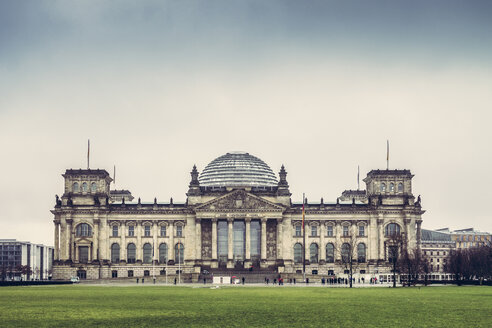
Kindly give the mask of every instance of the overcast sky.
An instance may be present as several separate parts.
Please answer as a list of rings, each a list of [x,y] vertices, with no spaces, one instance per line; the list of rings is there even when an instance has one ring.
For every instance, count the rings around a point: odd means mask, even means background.
[[[293,201],[300,201],[304,191],[310,201],[334,202],[344,189],[357,189],[357,164],[363,178],[370,169],[386,168],[386,139],[390,140],[390,169],[410,169],[414,175],[413,194],[422,196],[424,228],[475,228],[492,232],[490,205],[492,149],[492,1],[34,1],[0,1],[0,161],[1,176],[0,201],[0,238],[12,238],[53,245],[52,210],[56,194],[63,194],[63,174],[66,168],[86,168],[87,139],[91,139],[91,167],[112,170],[117,165],[116,188],[129,190],[144,201],[185,200],[193,163],[201,170],[213,159],[231,150],[244,150],[264,160],[277,174],[282,164],[286,166]]]

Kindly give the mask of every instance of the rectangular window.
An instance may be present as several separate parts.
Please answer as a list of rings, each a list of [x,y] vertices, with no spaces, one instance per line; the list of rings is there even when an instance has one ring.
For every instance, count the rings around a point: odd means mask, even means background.
[[[182,228],[184,228],[180,225],[179,224],[176,228],[176,236],[178,237],[182,237]]]
[[[149,226],[145,226],[144,229],[144,236],[149,237],[151,234],[151,227]]]
[[[311,226],[311,236],[315,237],[316,235],[317,237],[317,226],[313,226],[315,225]]]
[[[114,225],[113,227],[112,225],[112,235],[113,237],[117,237],[118,235],[118,226]]]
[[[150,271],[148,270],[144,270],[144,276],[146,277],[150,276]]]
[[[343,226],[343,236],[349,236],[349,227],[347,226]]]
[[[332,237],[333,235],[333,226],[329,225],[328,227],[327,225],[327,236]]]
[[[117,278],[118,276],[118,271],[116,270],[112,270],[112,278]]]
[[[302,227],[300,225],[296,225],[295,228],[295,236],[298,237],[302,236],[302,230],[301,232]]]
[[[160,236],[163,237],[167,236],[166,235],[166,226],[161,226],[160,232]]]
[[[84,263],[88,263],[89,259],[89,247],[87,246],[79,246],[79,262]]]
[[[128,236],[133,237],[134,235],[135,230],[134,228],[136,227],[132,226],[129,226],[128,229]]]
[[[128,277],[133,277],[134,275],[134,274],[133,270],[128,270]]]
[[[365,226],[361,225],[360,227],[359,225],[359,236],[365,236]]]

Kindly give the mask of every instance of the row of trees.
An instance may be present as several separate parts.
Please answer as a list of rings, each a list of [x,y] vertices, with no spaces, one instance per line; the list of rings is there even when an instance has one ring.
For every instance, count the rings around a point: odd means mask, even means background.
[[[2,266],[1,270],[0,271],[1,280],[4,281],[12,278],[17,274],[30,276],[33,272],[30,266],[26,265],[19,265],[15,266]],[[39,269],[36,269],[37,273],[39,273]]]
[[[445,267],[446,271],[453,273],[457,284],[461,285],[463,281],[470,280],[479,280],[481,285],[484,279],[492,280],[492,247],[488,245],[466,249],[458,249],[451,251]]]
[[[432,272],[430,262],[430,258],[417,249],[413,249],[409,248],[403,235],[399,234],[395,234],[388,237],[387,242],[387,254],[389,263],[392,265],[393,281],[393,287],[396,287],[397,275],[403,276],[405,282],[408,286],[414,285],[423,277],[423,283],[427,285],[429,276]],[[492,248],[489,244],[483,246],[466,249],[458,249],[450,251],[443,267],[444,272],[453,274],[459,286],[464,280],[479,280],[481,284],[485,279],[492,279]],[[352,240],[344,245],[349,245],[349,249],[340,249],[342,263],[348,271],[350,286],[352,288],[353,273],[356,271],[360,264],[357,257],[355,240]]]

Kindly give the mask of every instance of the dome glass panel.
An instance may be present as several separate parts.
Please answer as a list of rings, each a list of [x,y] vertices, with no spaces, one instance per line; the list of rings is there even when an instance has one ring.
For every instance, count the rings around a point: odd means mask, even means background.
[[[243,187],[247,186],[258,187],[270,187],[277,186],[278,182],[276,176],[268,165],[260,159],[245,152],[230,152],[217,158],[208,164],[199,176],[199,181],[201,186],[210,187]]]

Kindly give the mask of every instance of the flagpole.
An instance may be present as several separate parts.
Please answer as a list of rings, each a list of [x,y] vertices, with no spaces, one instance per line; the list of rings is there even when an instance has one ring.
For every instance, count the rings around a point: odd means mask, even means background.
[[[155,247],[154,242],[152,245],[153,249],[152,264],[153,278],[155,284]]]
[[[357,181],[358,189],[356,190],[360,190],[360,168],[358,164],[358,168]]]
[[[389,170],[389,140],[387,140],[387,170]]]
[[[305,256],[306,247],[305,228],[305,204],[305,195],[303,192],[302,216],[302,220],[303,238],[303,245],[302,249],[303,249],[302,255],[303,265],[303,276],[304,282],[306,281],[305,264],[306,261]]]
[[[88,146],[87,161],[87,168],[89,171],[90,163],[90,139],[88,139]]]

